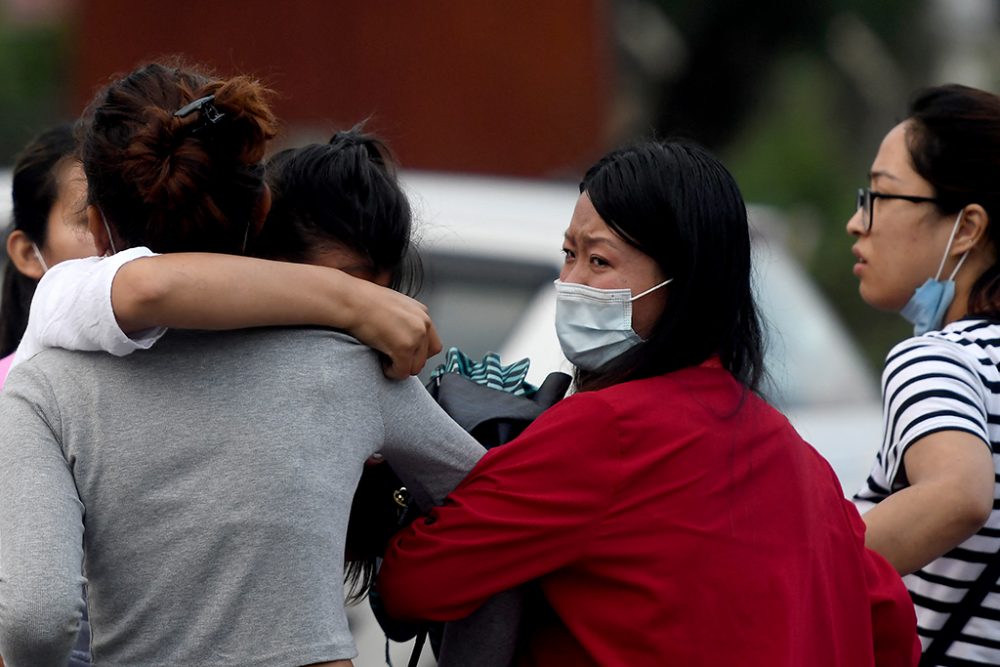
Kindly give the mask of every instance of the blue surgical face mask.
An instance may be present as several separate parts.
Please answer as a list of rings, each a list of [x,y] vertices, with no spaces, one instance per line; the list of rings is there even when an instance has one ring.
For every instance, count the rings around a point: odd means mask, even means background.
[[[956,220],[937,273],[934,278],[930,278],[914,292],[913,296],[899,313],[914,325],[914,335],[920,335],[941,328],[945,314],[954,299],[955,291],[954,279],[968,255],[968,251],[963,255],[947,280],[940,280],[948,254],[962,219],[964,210],[959,213]]]
[[[574,283],[565,283],[556,279],[556,329],[561,348],[567,359],[576,366],[584,370],[595,370],[644,340],[632,329],[632,302],[670,283],[673,279],[669,279],[633,297],[630,289],[602,289]]]

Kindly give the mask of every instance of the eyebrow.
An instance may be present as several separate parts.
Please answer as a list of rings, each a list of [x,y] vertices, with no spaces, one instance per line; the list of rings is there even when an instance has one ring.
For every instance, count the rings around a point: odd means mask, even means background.
[[[615,241],[610,238],[602,236],[586,235],[582,235],[581,242],[585,245],[592,245],[599,244],[608,246],[613,249],[616,248]],[[564,235],[564,241],[571,242],[572,240],[567,232]]]
[[[873,170],[869,172],[869,179],[873,180],[877,178],[885,178],[896,181],[899,181],[900,179],[894,175],[888,172],[880,170]]]

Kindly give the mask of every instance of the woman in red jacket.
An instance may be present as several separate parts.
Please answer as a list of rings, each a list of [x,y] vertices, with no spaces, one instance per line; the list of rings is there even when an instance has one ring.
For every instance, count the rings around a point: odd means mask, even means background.
[[[760,665],[793,667],[915,665],[919,655],[913,608],[898,576],[883,559],[864,547],[864,526],[855,508],[845,500],[832,469],[757,392],[762,377],[762,335],[751,289],[750,241],[745,206],[733,178],[715,158],[693,145],[652,142],[610,153],[587,172],[564,242],[565,263],[557,284],[556,329],[566,357],[577,366],[577,393],[542,415],[520,438],[488,453],[442,506],[398,535],[382,566],[379,585],[389,611],[401,617],[451,621],[468,615],[494,594],[534,580],[551,610],[533,620],[517,651],[521,665]]]

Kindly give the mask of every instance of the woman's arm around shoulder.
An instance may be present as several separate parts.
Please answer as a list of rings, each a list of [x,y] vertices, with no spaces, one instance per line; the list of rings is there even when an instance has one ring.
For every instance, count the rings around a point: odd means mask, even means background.
[[[112,283],[119,269],[134,259],[153,255],[147,248],[136,247],[106,258],[94,257],[61,262],[47,271],[39,282],[32,300],[27,328],[15,356],[14,365],[27,360],[45,348],[60,348],[74,350],[102,350],[120,356],[141,348],[150,347],[161,334],[162,330],[144,332],[143,336],[133,339],[121,331],[116,322],[111,301]]]
[[[389,377],[400,379],[420,372],[427,359],[440,351],[441,343],[425,306],[407,296],[332,268],[217,254],[179,253],[152,257],[126,264],[116,274],[111,294],[115,316],[122,331],[131,333],[155,327],[210,329],[233,329],[263,326],[315,325],[344,330],[388,357],[383,369]]]

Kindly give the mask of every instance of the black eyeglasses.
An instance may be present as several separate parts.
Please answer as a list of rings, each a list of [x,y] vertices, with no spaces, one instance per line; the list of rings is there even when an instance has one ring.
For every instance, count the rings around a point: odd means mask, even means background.
[[[871,229],[873,222],[873,201],[879,198],[886,199],[898,199],[916,203],[938,203],[937,198],[923,196],[888,194],[875,191],[868,188],[859,188],[857,192],[857,208],[863,211],[862,221],[863,233],[867,234]]]

